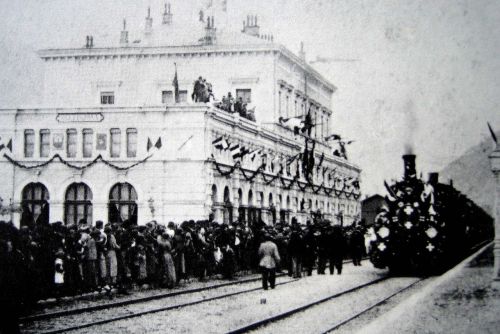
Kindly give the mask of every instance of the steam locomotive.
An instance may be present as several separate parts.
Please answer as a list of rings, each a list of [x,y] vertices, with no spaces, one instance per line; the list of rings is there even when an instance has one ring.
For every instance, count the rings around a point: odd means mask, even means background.
[[[370,246],[369,252],[370,260],[376,268],[389,268],[391,272],[422,275],[437,274],[443,272],[468,254],[473,247],[485,241],[493,239],[494,234],[493,219],[481,208],[454,188],[452,184],[439,183],[438,173],[430,173],[427,183],[417,177],[415,162],[416,156],[409,154],[403,156],[404,166],[404,179],[391,185],[385,183],[388,193],[386,200],[389,206],[381,208],[370,231]]]

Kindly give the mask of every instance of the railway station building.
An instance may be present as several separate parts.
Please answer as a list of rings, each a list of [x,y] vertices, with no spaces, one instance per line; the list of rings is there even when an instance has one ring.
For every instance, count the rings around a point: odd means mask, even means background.
[[[255,17],[246,18],[242,31],[218,30],[213,17],[194,23],[195,29],[176,25],[174,15],[168,6],[163,13],[147,13],[143,30],[132,38],[125,21],[113,40],[98,40],[91,36],[82,36],[82,46],[45,49],[37,52],[44,65],[43,102],[40,106],[0,110],[0,169],[2,177],[0,192],[3,203],[2,219],[12,219],[15,224],[41,221],[70,223],[103,221],[108,222],[131,220],[140,224],[155,220],[161,223],[209,219],[227,223],[237,220],[249,222],[261,219],[269,225],[279,221],[289,222],[295,216],[302,224],[316,215],[347,226],[360,217],[360,168],[347,159],[333,155],[334,147],[324,139],[333,132],[332,96],[337,88],[308,64],[303,53],[297,56],[270,36],[262,36]],[[253,119],[223,110],[213,103],[194,102],[192,95],[193,83],[201,76],[210,82],[217,101],[229,93],[247,103],[249,109],[255,110]],[[305,115],[309,112],[314,125],[309,137],[286,126],[278,120]],[[310,152],[314,158],[311,177],[304,176],[304,152]]]

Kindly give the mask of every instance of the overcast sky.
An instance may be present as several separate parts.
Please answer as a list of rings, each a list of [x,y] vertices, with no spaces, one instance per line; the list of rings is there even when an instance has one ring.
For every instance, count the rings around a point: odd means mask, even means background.
[[[246,14],[258,14],[261,33],[273,33],[276,40],[296,53],[302,40],[305,44],[307,59],[313,61],[320,57],[329,61],[312,64],[338,88],[332,102],[333,118],[332,129],[349,139],[357,141],[349,147],[349,158],[363,169],[362,181],[364,194],[382,192],[383,179],[400,178],[402,171],[401,155],[409,145],[417,155],[418,170],[425,172],[439,170],[487,135],[486,120],[500,130],[500,0],[423,0],[419,1],[389,0],[354,1],[350,0],[227,0],[227,13],[216,12],[216,22],[240,29]],[[37,104],[42,80],[40,62],[34,52],[40,48],[84,46],[86,35],[92,34],[96,45],[103,39],[118,38],[122,20],[126,18],[132,35],[141,31],[148,6],[150,5],[155,24],[159,24],[164,1],[152,0],[123,1],[113,0],[44,0],[1,0],[0,13],[0,107],[16,107]],[[211,1],[171,0],[175,21],[193,25],[200,11]],[[213,0],[214,8],[221,8],[221,0]]]

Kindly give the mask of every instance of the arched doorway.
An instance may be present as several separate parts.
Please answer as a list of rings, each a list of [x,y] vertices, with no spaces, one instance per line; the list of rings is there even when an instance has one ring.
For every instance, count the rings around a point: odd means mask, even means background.
[[[92,225],[92,202],[93,194],[89,187],[84,183],[72,183],[67,189],[65,196],[64,210],[65,214],[64,215],[66,224],[73,224],[77,225],[80,223],[90,225]]]
[[[30,183],[23,188],[21,202],[22,212],[20,226],[26,226],[33,228],[35,224],[49,224],[49,214],[50,210],[49,199],[49,193],[46,187],[41,183]]]
[[[223,223],[227,224],[231,224],[233,220],[233,212],[232,214],[233,205],[231,201],[229,188],[226,186],[224,189],[223,208],[224,206],[223,213]]]
[[[130,183],[116,183],[111,189],[109,194],[108,213],[108,221],[111,223],[122,223],[127,220],[128,220],[130,224],[137,225],[137,203],[138,197],[135,189]]]

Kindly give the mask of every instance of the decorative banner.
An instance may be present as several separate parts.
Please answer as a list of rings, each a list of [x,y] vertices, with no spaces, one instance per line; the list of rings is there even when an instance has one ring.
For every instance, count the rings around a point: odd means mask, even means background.
[[[107,138],[107,134],[105,133],[98,133],[97,136],[96,146],[96,150],[103,151],[107,150],[106,149]]]
[[[53,146],[54,150],[63,150],[64,146],[64,134],[62,133],[54,133],[52,137],[53,139]]]

